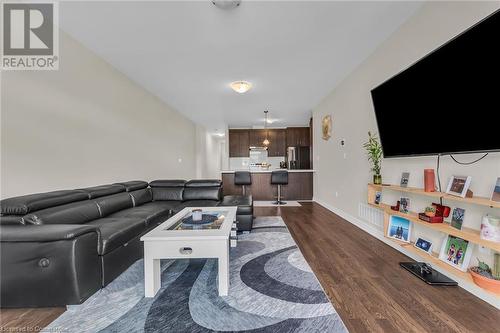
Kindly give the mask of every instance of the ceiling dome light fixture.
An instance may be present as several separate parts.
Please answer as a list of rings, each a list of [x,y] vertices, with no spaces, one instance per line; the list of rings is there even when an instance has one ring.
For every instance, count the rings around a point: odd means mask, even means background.
[[[250,82],[244,81],[236,81],[231,83],[230,82],[230,87],[235,91],[241,94],[241,93],[245,93],[252,88],[252,84]]]
[[[237,7],[241,4],[241,0],[213,0],[212,2],[216,7],[220,9],[227,10],[233,9]]]

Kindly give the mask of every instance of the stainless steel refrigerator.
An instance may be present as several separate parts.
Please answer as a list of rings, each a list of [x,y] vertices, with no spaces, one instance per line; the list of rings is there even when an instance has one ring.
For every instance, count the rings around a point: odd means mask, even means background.
[[[293,147],[287,147],[287,161],[288,169],[310,169],[310,147],[306,146],[297,146]]]

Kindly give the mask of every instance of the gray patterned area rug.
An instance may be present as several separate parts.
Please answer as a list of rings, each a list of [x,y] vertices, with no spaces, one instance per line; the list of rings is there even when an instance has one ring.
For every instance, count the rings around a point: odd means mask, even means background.
[[[105,288],[95,294],[81,305],[69,306],[66,312],[45,328],[45,332],[230,332],[348,332],[334,309],[288,231],[281,217],[257,217],[252,233],[239,235],[237,247],[230,250],[230,288],[228,296],[219,297],[217,287],[217,261],[212,259],[168,260],[162,261],[162,287],[154,298],[144,298],[143,260],[137,262]]]

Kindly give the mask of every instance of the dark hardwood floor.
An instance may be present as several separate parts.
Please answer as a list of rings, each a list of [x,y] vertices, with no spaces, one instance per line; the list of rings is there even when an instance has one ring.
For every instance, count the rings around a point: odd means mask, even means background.
[[[255,208],[257,216],[281,215],[307,261],[315,273],[328,296],[350,332],[500,332],[500,311],[487,303],[458,287],[436,287],[427,285],[410,274],[399,266],[399,261],[411,261],[411,259],[375,238],[316,203],[302,203],[302,207],[264,208]]]
[[[398,266],[399,261],[410,261],[408,257],[395,250],[319,205],[314,203],[302,203],[302,207],[287,207],[279,208],[255,207],[256,216],[281,215],[306,259],[315,273],[328,296],[350,332],[500,332],[500,311],[462,289],[428,286]],[[48,308],[44,309],[0,309],[0,331],[15,332],[36,332],[58,317],[66,309],[62,308]]]

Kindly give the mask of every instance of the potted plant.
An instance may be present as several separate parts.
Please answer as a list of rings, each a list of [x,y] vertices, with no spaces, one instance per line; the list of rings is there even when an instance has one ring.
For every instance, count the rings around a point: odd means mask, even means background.
[[[429,206],[425,208],[425,215],[429,217],[434,217],[436,213],[436,211],[435,207]]]
[[[497,294],[500,294],[500,258],[500,254],[496,253],[494,256],[494,267],[493,272],[487,264],[483,262],[478,259],[478,266],[468,268],[474,282],[480,287],[487,290],[491,291]]]
[[[373,178],[373,184],[382,184],[381,167],[382,151],[382,147],[377,136],[372,134],[371,132],[368,132],[368,136],[369,138],[367,142],[362,145],[367,151],[368,160],[372,163],[372,167],[371,171],[374,173]]]

